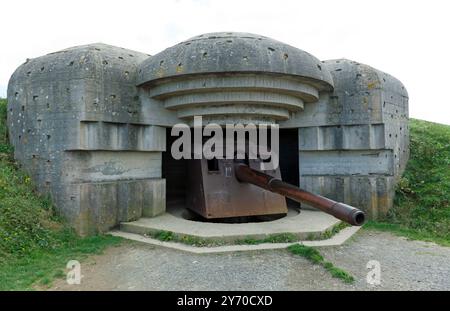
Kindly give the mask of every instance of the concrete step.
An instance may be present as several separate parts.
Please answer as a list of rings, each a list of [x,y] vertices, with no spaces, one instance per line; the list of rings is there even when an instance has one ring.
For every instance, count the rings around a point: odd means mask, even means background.
[[[195,221],[184,219],[171,213],[165,213],[159,216],[151,218],[142,218],[136,221],[130,222],[124,222],[120,224],[120,231],[130,233],[144,235],[151,235],[159,231],[169,231],[180,236],[190,236],[215,241],[231,242],[243,239],[262,239],[272,235],[284,234],[286,233],[295,235],[300,240],[316,240],[321,238],[329,230],[340,223],[339,220],[325,213],[318,211],[303,210],[298,214],[282,218],[274,221],[246,223],[212,223]]]
[[[167,242],[148,237],[138,234],[119,231],[111,231],[110,234],[127,239],[144,243],[156,246],[164,247],[197,254],[220,253],[233,252],[270,250],[277,249],[283,249],[293,244],[299,243],[311,247],[322,247],[337,246],[343,244],[361,228],[353,226],[351,227],[346,227],[329,239],[314,241],[301,241],[290,243],[265,243],[254,245],[229,245],[206,247],[200,247],[174,242]]]

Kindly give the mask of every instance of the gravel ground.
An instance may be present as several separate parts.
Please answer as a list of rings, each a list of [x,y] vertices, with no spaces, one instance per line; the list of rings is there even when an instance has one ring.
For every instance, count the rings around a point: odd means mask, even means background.
[[[132,242],[125,243],[121,246],[108,249],[104,254],[92,257],[82,263],[81,268],[83,277],[80,285],[69,285],[63,280],[58,280],[50,290],[450,290],[450,248],[419,241],[410,241],[390,234],[373,231],[361,230],[344,245],[336,247],[320,248],[320,252],[324,255],[325,259],[351,273],[355,278],[354,284],[345,284],[341,280],[334,278],[320,266],[314,265],[302,258],[291,254],[285,250],[228,253],[224,254],[203,254],[199,255]],[[369,260],[376,260],[380,263],[381,273],[381,285],[369,285],[366,281],[366,276],[369,270],[366,266]]]

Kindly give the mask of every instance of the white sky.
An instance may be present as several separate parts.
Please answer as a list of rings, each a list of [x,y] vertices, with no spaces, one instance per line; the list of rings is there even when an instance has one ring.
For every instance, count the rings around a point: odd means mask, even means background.
[[[121,1],[77,0],[73,1],[41,0],[37,1],[5,0],[0,2],[2,44],[0,50],[0,97],[5,97],[8,80],[13,71],[28,58],[32,58],[72,46],[96,42],[101,42],[153,54],[190,37],[204,33],[219,31],[234,31],[249,32],[268,36],[306,51],[323,60],[343,57],[370,65],[400,79],[407,88],[410,98],[410,117],[450,124],[449,80],[450,68],[450,1],[442,0],[417,1],[385,0],[366,1],[350,0],[265,1],[237,0],[218,1],[211,0]]]

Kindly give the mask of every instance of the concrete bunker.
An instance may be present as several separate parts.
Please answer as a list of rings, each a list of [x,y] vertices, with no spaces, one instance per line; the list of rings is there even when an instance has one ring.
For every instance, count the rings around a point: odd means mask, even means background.
[[[50,194],[57,208],[81,234],[104,232],[124,222],[164,215],[167,207],[185,200],[187,189],[183,179],[187,176],[188,161],[170,161],[170,127],[178,123],[191,124],[194,116],[201,115],[205,123],[275,123],[280,126],[281,152],[280,174],[282,178],[307,190],[363,209],[369,217],[375,218],[386,213],[392,205],[395,184],[405,167],[408,156],[408,95],[402,83],[391,76],[366,65],[345,59],[321,61],[307,52],[266,37],[244,33],[213,33],[195,37],[167,49],[153,56],[103,44],[93,44],[71,48],[29,60],[18,68],[10,79],[8,90],[8,124],[16,158],[33,179],[39,191]]]

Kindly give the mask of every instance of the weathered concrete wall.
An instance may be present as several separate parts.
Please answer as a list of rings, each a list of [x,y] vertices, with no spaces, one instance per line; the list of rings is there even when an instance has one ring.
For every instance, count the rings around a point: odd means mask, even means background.
[[[305,110],[281,125],[288,127],[299,127],[299,156],[300,186],[310,191],[330,197],[361,208],[367,211],[370,217],[375,218],[386,213],[393,203],[394,190],[395,184],[403,171],[409,156],[408,95],[402,83],[391,76],[366,65],[343,59],[339,60],[324,61],[324,64],[332,74],[335,88],[333,93],[323,94],[317,104],[305,105]]]
[[[93,44],[68,49],[30,60],[18,68],[11,78],[8,89],[8,119],[11,141],[15,148],[15,156],[32,177],[40,191],[50,193],[56,206],[81,234],[105,231],[120,222],[139,218],[143,214],[156,214],[164,211],[165,195],[161,188],[164,184],[161,174],[161,152],[165,150],[165,129],[151,123],[152,115],[141,104],[138,90],[135,85],[137,65],[149,55],[101,44]]]

